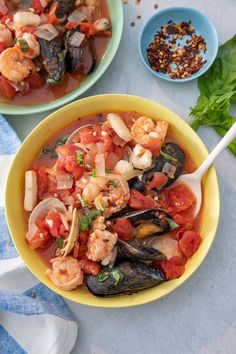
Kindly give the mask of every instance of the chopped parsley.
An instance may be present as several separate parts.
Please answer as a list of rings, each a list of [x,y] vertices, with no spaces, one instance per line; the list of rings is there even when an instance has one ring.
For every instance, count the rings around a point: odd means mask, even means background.
[[[83,165],[84,164],[83,157],[83,151],[82,153],[79,149],[77,152],[76,150],[76,161],[79,165]]]
[[[110,273],[108,272],[100,272],[96,277],[96,279],[100,282],[102,282],[108,279],[110,275]]]
[[[178,159],[175,158],[169,154],[164,152],[161,150],[160,153],[161,156],[171,161],[176,163],[177,161],[178,163]]]
[[[115,180],[109,180],[109,182],[108,182],[110,186],[112,186],[116,188],[118,186],[118,182]]]
[[[69,174],[70,175],[67,175],[68,180],[71,181],[73,178],[73,176]]]
[[[122,281],[123,277],[123,274],[118,270],[115,270],[111,271],[112,278],[113,277],[115,280],[115,285],[119,285],[117,284]]]
[[[80,221],[81,221],[80,225],[80,229],[81,231],[85,231],[89,229],[91,227],[94,220],[95,219],[100,216],[101,216],[102,212],[99,210],[93,210],[87,213],[87,214],[82,216]]]
[[[80,194],[78,194],[76,195],[79,200],[80,200],[82,208],[83,207],[84,208],[88,206],[88,202],[84,199],[82,197]]]
[[[104,171],[108,174],[111,174],[112,172],[112,170],[111,169],[107,169]]]
[[[69,136],[67,135],[56,141],[55,145],[51,148],[45,147],[42,148],[40,152],[40,156],[45,155],[46,155],[50,154],[50,158],[57,158],[58,156],[58,155],[55,150],[58,146],[66,145],[65,144]]]
[[[181,225],[179,225],[176,223],[175,223],[173,219],[166,217],[166,219],[168,222],[171,230],[173,230],[179,227]]]
[[[91,174],[91,176],[95,178],[96,176],[97,178],[96,170],[97,169],[93,168]]]
[[[25,53],[29,51],[29,46],[26,40],[22,38],[18,38],[20,39],[17,39],[17,43],[19,44],[21,51]]]
[[[63,238],[62,237],[59,237],[56,239],[57,245],[60,249],[62,249],[64,242]]]

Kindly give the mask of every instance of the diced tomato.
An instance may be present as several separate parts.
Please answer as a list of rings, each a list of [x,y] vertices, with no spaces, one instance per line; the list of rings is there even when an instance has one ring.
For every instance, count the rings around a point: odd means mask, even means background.
[[[143,194],[133,189],[130,190],[130,195],[129,206],[134,209],[136,210],[149,209],[153,209],[157,208],[157,204],[151,197],[143,195]]]
[[[82,258],[84,259],[79,260],[79,263],[81,268],[84,272],[86,274],[90,274],[95,276],[100,272],[101,266],[99,263],[92,261],[87,258]]]
[[[185,210],[174,215],[173,214],[173,219],[178,225],[193,224],[194,222],[193,209],[191,208],[189,208]]]
[[[131,129],[131,128],[136,120],[137,120],[139,116],[140,115],[135,112],[127,112],[123,114],[122,118],[129,129]]]
[[[25,79],[29,84],[30,87],[34,89],[38,89],[42,87],[43,86],[45,82],[43,78],[36,72],[31,72],[29,76]]]
[[[120,218],[116,220],[114,225],[113,226],[113,232],[117,233],[119,238],[125,241],[127,241],[131,239],[132,237],[132,225],[128,219],[126,218]]]
[[[164,173],[160,172],[155,172],[152,181],[148,184],[147,189],[148,190],[150,190],[154,188],[160,189],[168,182],[168,178]]]
[[[142,144],[142,146],[146,149],[150,150],[155,157],[158,157],[160,154],[161,145],[161,141],[159,139],[155,138],[150,138],[150,141],[146,144]]]
[[[184,266],[186,262],[186,260],[184,257],[174,256],[168,260],[156,261],[153,262],[152,266],[157,269],[161,269],[164,273],[167,279],[170,280],[178,278],[184,273],[185,268]]]
[[[80,29],[80,31],[86,35],[88,37],[93,36],[97,33],[97,29],[96,28],[93,24],[92,22],[81,22],[79,23]]]
[[[194,231],[185,231],[182,237],[179,242],[179,245],[180,249],[184,256],[188,257],[188,258],[192,256],[193,254],[198,248],[202,240],[200,235]]]
[[[40,0],[32,0],[31,4],[31,8],[33,8],[37,14],[40,14],[44,12],[44,7],[42,5]]]
[[[42,199],[43,195],[47,193],[48,189],[48,177],[46,171],[45,173],[45,168],[42,166],[36,170],[37,176],[37,180],[38,194],[38,198],[41,199]]]
[[[101,126],[97,125],[90,127],[85,127],[80,130],[79,133],[80,140],[82,144],[97,143],[99,140],[101,136],[101,130],[102,132]]]
[[[66,30],[70,30],[75,28],[78,27],[80,23],[78,22],[76,22],[68,21],[64,27]]]
[[[37,231],[33,237],[28,241],[30,249],[43,248],[47,243],[50,237],[50,235],[48,231],[44,229],[39,227]]]
[[[195,203],[195,197],[189,189],[183,184],[180,184],[168,190],[167,197],[168,204],[177,212],[182,211],[187,209]]]
[[[2,93],[4,97],[9,98],[14,98],[16,94],[15,88],[14,88],[4,76],[0,76],[0,90]]]
[[[89,231],[80,231],[79,236],[79,241],[82,246],[86,246],[89,238]]]
[[[58,155],[58,161],[57,168],[60,169],[64,169],[68,172],[72,173],[73,175],[76,179],[80,179],[84,173],[85,172],[89,170],[86,166],[82,165],[79,164],[78,161],[76,153],[81,150],[76,146],[74,145],[64,145],[56,148],[56,151]],[[82,155],[81,160],[83,163],[83,159],[84,153],[81,151]]]
[[[60,215],[58,212],[50,211],[47,215],[45,219],[46,223],[47,221],[48,227],[50,232],[53,237],[57,237],[62,236],[60,233],[60,227],[65,225],[62,225],[62,220]]]
[[[7,46],[6,43],[2,42],[0,42],[0,53],[2,53],[6,48],[7,50]]]
[[[35,34],[36,28],[36,27],[29,26],[25,26],[21,28],[21,32],[24,33],[26,33]]]

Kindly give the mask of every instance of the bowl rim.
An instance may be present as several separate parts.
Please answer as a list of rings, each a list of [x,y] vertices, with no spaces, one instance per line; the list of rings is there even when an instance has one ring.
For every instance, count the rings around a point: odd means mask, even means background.
[[[52,102],[38,104],[31,106],[18,105],[0,106],[0,114],[17,115],[26,115],[38,113],[41,113],[52,110],[57,109],[67,104],[83,95],[87,91],[100,79],[109,67],[113,60],[118,50],[121,40],[123,32],[124,24],[124,11],[122,3],[122,0],[116,1],[119,8],[119,15],[120,15],[117,27],[117,32],[115,37],[111,37],[111,41],[113,41],[113,49],[109,52],[105,54],[104,58],[108,58],[106,60],[99,69],[99,74],[95,75],[91,78],[89,77],[83,84],[83,86],[79,86],[75,89],[63,96],[51,101]],[[95,72],[96,72],[97,68],[96,67]]]
[[[116,99],[120,102],[128,102],[129,105],[132,100],[143,105],[150,104],[164,113],[174,117],[175,125],[180,124],[180,126],[184,126],[191,133],[194,140],[198,142],[198,146],[206,157],[208,152],[204,144],[201,139],[186,122],[171,110],[156,102],[142,97],[132,95],[120,94],[103,94],[101,95],[92,96],[78,100],[67,105],[52,113],[46,118],[38,124],[26,138],[18,150],[9,170],[6,186],[5,203],[6,218],[11,237],[18,253],[30,272],[34,274],[38,280],[53,291],[67,299],[83,305],[100,308],[121,308],[132,307],[141,305],[158,300],[175,290],[180,286],[200,267],[207,255],[215,238],[220,216],[220,201],[219,186],[216,171],[213,165],[210,170],[211,176],[214,181],[214,190],[216,202],[214,206],[215,215],[215,221],[211,229],[212,237],[208,240],[207,244],[199,255],[197,264],[193,265],[188,274],[184,274],[178,279],[167,282],[167,283],[172,284],[160,295],[155,293],[145,298],[136,299],[132,302],[130,302],[127,297],[127,302],[119,302],[119,296],[111,298],[116,300],[115,303],[108,301],[109,298],[101,298],[95,297],[94,302],[90,303],[89,300],[79,299],[73,296],[73,291],[64,291],[57,288],[49,281],[46,284],[41,273],[39,270],[32,270],[32,263],[29,259],[25,259],[22,254],[23,254],[22,247],[18,247],[16,240],[18,239],[15,230],[15,223],[11,217],[12,203],[12,181],[15,181],[14,176],[15,165],[21,152],[22,148],[32,143],[31,140],[37,136],[38,130],[47,127],[47,124],[56,120],[58,113],[63,112],[69,108],[77,107],[75,106],[82,104],[86,104],[90,105],[98,100],[109,101]],[[105,299],[107,301],[100,301],[101,299]],[[62,125],[58,130],[63,129]],[[181,279],[180,283],[178,284],[179,279]],[[153,288],[159,288],[157,286]]]
[[[191,81],[198,78],[206,72],[211,67],[214,62],[217,55],[219,43],[218,35],[215,27],[213,23],[208,16],[201,11],[197,9],[192,7],[182,6],[176,6],[174,7],[169,7],[159,11],[149,18],[143,27],[140,33],[139,38],[139,53],[142,61],[146,68],[156,77],[169,82],[176,83],[183,83]],[[166,13],[170,13],[174,11],[178,11],[180,10],[186,10],[191,12],[200,15],[208,24],[212,31],[214,39],[214,53],[207,62],[198,72],[187,78],[181,79],[172,79],[166,75],[162,75],[158,72],[154,71],[151,67],[146,61],[143,54],[143,50],[142,39],[145,32],[146,32],[151,21],[161,16]]]

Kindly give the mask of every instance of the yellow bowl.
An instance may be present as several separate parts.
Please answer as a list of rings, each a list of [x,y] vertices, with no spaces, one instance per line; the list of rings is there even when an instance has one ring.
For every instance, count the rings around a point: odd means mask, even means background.
[[[218,183],[215,169],[211,167],[203,183],[204,197],[202,220],[200,230],[203,240],[198,250],[188,262],[184,274],[178,279],[166,282],[158,286],[130,295],[121,295],[110,298],[99,298],[84,290],[63,291],[55,287],[45,275],[46,265],[36,252],[29,249],[24,239],[27,227],[24,216],[23,205],[24,173],[38,154],[40,150],[55,133],[78,118],[99,112],[120,111],[136,111],[143,115],[147,115],[155,119],[161,119],[169,122],[176,136],[190,153],[193,160],[197,166],[207,157],[207,150],[197,134],[183,120],[170,110],[152,101],[140,97],[116,94],[89,97],[70,104],[51,114],[35,128],[23,143],[16,156],[11,167],[8,177],[6,191],[6,212],[9,229],[17,251],[31,272],[43,283],[51,289],[66,298],[82,304],[98,307],[108,307],[113,308],[135,306],[156,300],[168,294],[186,281],[200,265],[206,256],[213,241],[218,226],[220,205]]]

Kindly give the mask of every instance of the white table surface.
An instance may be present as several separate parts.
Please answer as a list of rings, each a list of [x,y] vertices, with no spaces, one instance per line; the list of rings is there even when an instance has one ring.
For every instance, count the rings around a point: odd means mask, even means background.
[[[221,219],[216,238],[207,258],[195,274],[185,284],[169,295],[158,301],[139,307],[127,309],[94,309],[67,301],[79,325],[79,334],[73,353],[80,354],[186,354],[194,353],[203,354],[236,354],[236,348],[236,189],[236,167],[235,158],[226,150],[218,159],[216,163],[221,191]],[[124,6],[125,22],[123,38],[115,59],[101,80],[83,96],[105,93],[125,93],[143,96],[154,100],[166,106],[174,111],[187,121],[189,120],[189,107],[194,105],[198,96],[197,81],[179,85],[155,79],[146,70],[140,60],[138,50],[138,38],[141,28],[147,19],[158,10],[154,10],[154,4],[158,3],[160,9],[172,6],[190,6],[198,8],[208,15],[215,25],[221,43],[232,37],[236,30],[236,0],[141,0],[141,5],[135,5],[135,0],[129,0],[128,4]],[[32,116],[8,116],[7,118],[22,139],[31,131],[33,127],[47,115],[46,113]],[[203,127],[198,132],[208,148],[212,149],[219,140],[218,136],[211,128]],[[135,19],[138,14],[142,16],[141,20]],[[129,26],[132,21],[136,23],[135,27]]]

